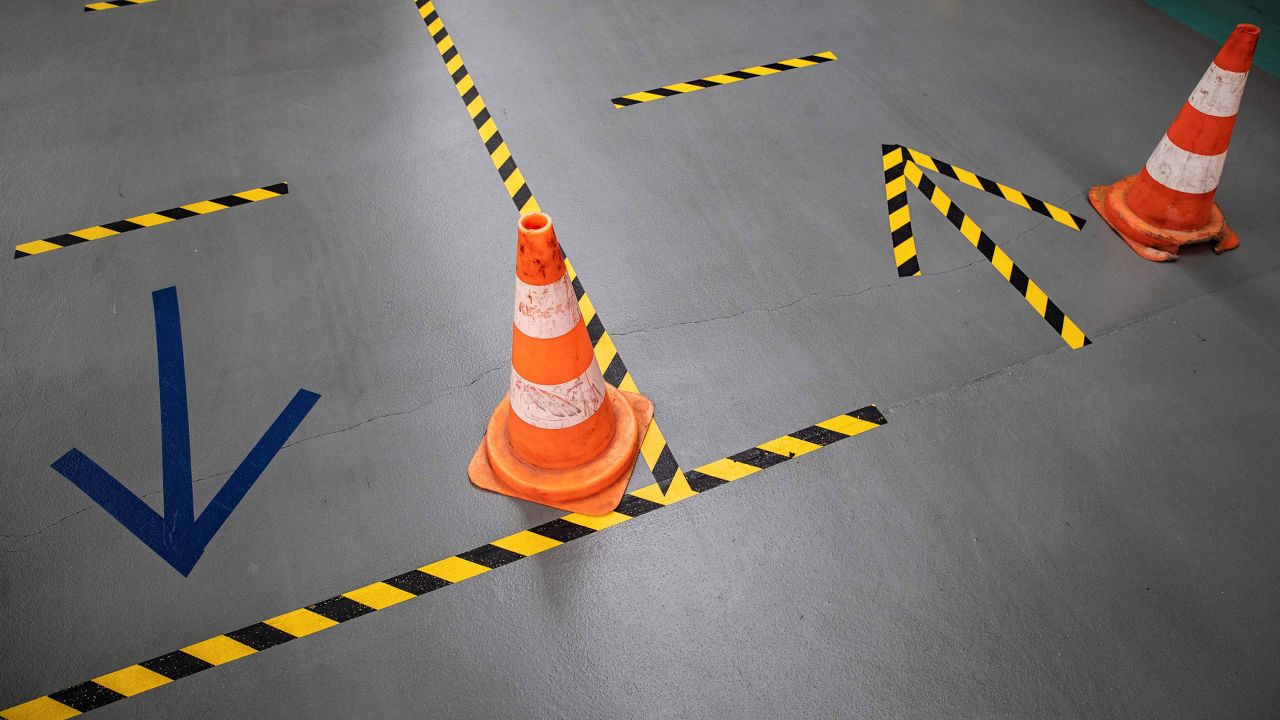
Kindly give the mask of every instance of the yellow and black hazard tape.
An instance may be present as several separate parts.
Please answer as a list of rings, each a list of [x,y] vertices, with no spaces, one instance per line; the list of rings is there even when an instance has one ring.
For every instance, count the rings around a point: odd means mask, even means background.
[[[507,146],[449,34],[437,12],[432,0],[417,0],[416,5],[449,72],[481,139],[484,143],[510,197],[521,214],[539,211],[539,206]]]
[[[640,393],[637,386],[583,287],[572,264],[566,256],[565,261],[566,269],[577,297],[582,316],[592,343],[597,363],[606,381],[624,391]],[[687,488],[688,479],[676,459],[655,419],[651,419],[641,446],[641,454],[662,492],[683,493]]]
[[[738,82],[744,80],[769,75],[837,60],[837,56],[833,52],[825,51],[816,54],[782,60],[765,65],[757,66],[660,87],[613,98],[612,102],[615,108],[622,108],[673,96]]]
[[[3,720],[51,720],[71,717],[142,693],[202,671],[335,626],[468,579],[613,526],[888,423],[874,405],[827,420],[716,461],[688,473],[688,482],[680,492],[663,492],[655,483],[625,494],[617,509],[604,516],[589,516],[572,513],[419,568],[176,650],[0,711]]]
[[[143,228],[150,227],[200,215],[205,215],[237,206],[274,198],[288,193],[288,182],[282,182],[273,185],[255,188],[217,198],[191,203],[175,208],[149,213],[40,240],[30,242],[16,246],[14,258],[22,258],[63,248],[73,245],[100,239]]]
[[[1068,211],[1003,184],[904,146],[885,146],[885,152],[891,152],[893,147],[900,147],[907,152],[914,163],[926,169],[933,170],[970,186],[1001,198],[1011,203],[1049,218],[1065,226],[1078,231],[1082,229],[1086,220]]]
[[[104,0],[106,1],[92,3],[84,6],[84,11],[88,12],[106,10],[135,5],[146,4],[156,0]]]
[[[418,10],[483,141],[510,197],[521,214],[539,211],[540,207],[486,106],[432,0],[416,0]],[[573,284],[601,371],[607,381],[623,390],[640,392],[610,337],[566,254],[565,262],[568,275]],[[682,492],[687,485],[686,478],[656,421],[651,419],[641,450],[641,454],[663,493],[674,487],[676,492]]]
[[[1078,349],[1092,343],[1085,334],[999,246],[920,169],[919,161],[931,168],[1051,218],[1060,223],[1078,230],[1085,221],[1061,209],[963,170],[898,145],[883,145],[883,156],[889,221],[896,265],[900,277],[920,276],[920,272],[906,194],[906,184],[909,180],[931,203],[992,265],[1071,348]],[[994,192],[983,185],[984,181],[996,187]],[[906,157],[905,152],[911,152],[911,160]]]
[[[926,169],[932,170],[1049,218],[1065,226],[1078,231],[1082,229],[1086,221],[1075,214],[1003,184],[910,148],[896,145],[882,145],[883,157],[900,157],[895,151],[901,149],[910,155],[910,161]],[[886,160],[885,174],[887,199],[897,267],[900,277],[918,276],[920,272],[908,212],[904,211],[895,216],[896,212],[906,207],[906,187],[904,182],[895,182],[902,174],[902,163],[890,166]]]

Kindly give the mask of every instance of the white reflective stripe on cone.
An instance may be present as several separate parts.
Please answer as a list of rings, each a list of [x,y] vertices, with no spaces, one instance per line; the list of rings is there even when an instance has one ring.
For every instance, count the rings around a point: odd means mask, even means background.
[[[523,420],[533,426],[545,429],[564,429],[584,422],[594,414],[604,400],[606,391],[605,382],[594,359],[580,376],[567,382],[554,385],[542,385],[528,381],[512,370],[509,398],[513,412]]]
[[[1207,115],[1219,117],[1230,117],[1237,114],[1248,75],[1247,72],[1234,72],[1223,69],[1215,64],[1211,64],[1188,100],[1192,107]]]
[[[572,330],[581,316],[576,296],[567,275],[563,275],[556,281],[546,285],[530,285],[516,277],[514,312],[514,325],[526,336],[544,339],[559,337]]]
[[[1191,194],[1199,194],[1214,190],[1218,185],[1225,161],[1226,153],[1211,156],[1201,155],[1189,152],[1175,145],[1166,134],[1161,140],[1147,162],[1146,169],[1153,178],[1170,189]]]

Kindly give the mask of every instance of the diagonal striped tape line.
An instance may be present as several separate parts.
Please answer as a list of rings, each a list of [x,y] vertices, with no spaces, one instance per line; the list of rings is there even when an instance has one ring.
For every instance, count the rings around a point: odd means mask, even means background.
[[[150,3],[156,0],[104,0],[106,1],[92,3],[84,6],[84,11],[89,12],[114,9],[117,8]]]
[[[673,96],[738,82],[744,80],[833,61],[838,59],[834,52],[826,51],[811,55],[783,60],[760,66],[756,66],[730,72],[718,74],[621,96],[612,99],[614,108],[622,108]]]
[[[914,250],[914,240],[911,235],[908,205],[905,195],[905,183],[909,181],[991,264],[1068,346],[1075,350],[1090,344],[1091,340],[1004,251],[911,160],[905,159],[902,147],[886,146],[884,161],[886,177],[886,194],[889,198],[889,221],[893,238],[895,258],[900,276],[918,276],[920,272]]]
[[[951,178],[1049,218],[1060,224],[1075,230],[1082,230],[1086,220],[1068,211],[1013,188],[920,152],[911,148],[902,147],[915,164],[925,169],[932,170]]]
[[[433,0],[417,0],[417,5],[419,12],[448,70],[481,139],[489,153],[493,165],[497,169],[508,194],[521,214],[537,212],[540,208],[511,153],[464,63],[460,54],[437,12]]]
[[[832,418],[690,471],[683,493],[664,492],[654,484],[627,493],[614,511],[601,517],[572,513],[418,568],[200,642],[0,711],[3,720],[59,720],[84,713],[206,670],[324,630],[466,580],[614,526],[888,423],[874,405]]]
[[[434,5],[433,0],[417,0],[418,10],[445,64],[500,177],[508,194],[521,214],[539,211],[540,207],[489,111]],[[611,384],[625,391],[639,393],[638,388],[601,320],[566,254],[565,263],[603,376]],[[684,492],[687,487],[685,476],[656,421],[651,419],[641,449],[641,454],[662,491]]]
[[[565,261],[567,273],[572,283],[597,362],[606,381],[624,391],[639,393],[639,389],[586,293],[573,265],[566,256]],[[680,467],[656,420],[651,418],[640,448],[640,453],[662,492],[671,492],[678,495],[687,491],[687,477]]]
[[[190,203],[179,207],[145,214],[44,239],[21,244],[16,247],[14,257],[21,258],[61,249],[73,245],[100,239],[140,229],[200,215],[205,215],[238,206],[278,197],[288,193],[288,182],[281,182],[273,185],[250,189],[222,197]]]

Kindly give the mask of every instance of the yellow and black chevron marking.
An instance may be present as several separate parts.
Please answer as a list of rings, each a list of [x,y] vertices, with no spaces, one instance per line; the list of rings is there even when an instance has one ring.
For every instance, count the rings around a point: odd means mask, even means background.
[[[159,211],[84,229],[61,235],[25,243],[16,247],[14,257],[22,258],[63,248],[68,246],[112,236],[138,229],[159,225],[199,215],[205,215],[241,205],[277,197],[288,193],[287,181],[272,185],[256,188],[209,200],[201,201],[166,210]]]
[[[783,60],[768,64],[711,76],[634,93],[611,99],[615,108],[621,108],[676,95],[734,83],[747,79],[763,76],[837,60],[837,56],[833,52],[827,51],[811,55]]]
[[[539,206],[479,93],[461,57],[431,0],[416,0],[419,13],[431,34],[482,141],[485,145],[510,197],[521,214],[539,211]]]
[[[1065,211],[1003,186],[897,145],[884,145],[883,158],[889,219],[896,263],[900,277],[920,276],[920,271],[910,221],[910,214],[906,194],[906,184],[909,180],[960,232],[1022,296],[1027,302],[1071,348],[1078,349],[1091,343],[1082,330],[1043,292],[979,226],[924,174],[916,162],[917,158],[927,161],[927,166],[1045,215],[1064,225],[1078,230],[1085,221]],[[984,186],[984,182],[997,187],[994,191]],[[912,159],[907,159],[903,151],[911,153]]]
[[[521,214],[541,210],[478,91],[432,0],[417,0],[419,13],[426,25],[486,148],[510,196]],[[573,284],[601,371],[608,382],[624,390],[640,392],[622,360],[566,254],[565,262],[568,275]],[[687,488],[686,478],[656,421],[651,419],[641,451],[661,490],[668,493],[674,485],[677,494]]]
[[[913,149],[903,147],[913,162],[923,168],[936,171],[970,186],[1001,198],[1009,202],[1047,217],[1065,226],[1077,231],[1082,229],[1086,221],[1070,212],[1005,185],[981,176],[949,163],[937,159]],[[888,153],[891,148],[898,146],[885,146]]]
[[[692,470],[681,492],[663,492],[655,483],[626,494],[615,511],[603,516],[568,515],[401,574],[185,647],[1,711],[4,720],[51,720],[71,717],[155,688],[218,665],[222,665],[474,577],[610,527],[886,424],[887,420],[874,405],[827,420]]]
[[[105,1],[92,3],[84,6],[84,11],[88,12],[106,10],[135,5],[146,4],[156,0],[107,0]]]
[[[899,158],[898,149],[909,153],[910,161],[926,169],[933,170],[1019,206],[1045,216],[1065,226],[1078,231],[1082,229],[1086,221],[1070,212],[998,182],[994,181],[912,149],[897,145],[882,145],[885,160],[886,196],[889,208],[891,232],[894,242],[895,259],[900,277],[918,276],[920,272],[906,204],[906,184],[897,180],[902,177],[901,163],[890,165],[889,158]]]

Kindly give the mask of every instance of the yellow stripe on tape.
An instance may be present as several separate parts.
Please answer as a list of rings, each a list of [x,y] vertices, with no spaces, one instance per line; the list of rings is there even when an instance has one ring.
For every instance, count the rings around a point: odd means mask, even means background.
[[[727,481],[733,481],[760,471],[761,468],[737,462],[728,458],[724,458],[697,468],[697,471]]]
[[[781,455],[789,457],[796,457],[819,449],[823,446],[789,436],[784,436],[757,446],[758,448]]]
[[[412,599],[417,596],[382,582],[378,582],[344,593],[344,596],[377,610],[381,610],[387,607]]]
[[[632,519],[630,516],[619,513],[615,511],[601,516],[593,516],[576,513],[572,513],[563,517],[563,520],[595,530],[602,530],[626,521]]]
[[[753,66],[730,72],[712,75],[694,80],[665,85],[649,90],[630,93],[612,99],[612,103],[615,108],[621,108],[683,94],[690,93],[722,85],[732,84],[744,79],[767,76],[791,70],[808,67],[838,59],[833,52],[825,51],[813,55],[776,61],[767,65]]]
[[[877,424],[846,415],[842,415],[815,424],[819,427],[848,436],[853,436],[879,427]]]
[[[492,542],[491,544],[527,557],[561,545],[562,542],[525,530],[509,536]]]
[[[455,556],[446,558],[418,569],[422,571],[453,583],[462,581],[489,571],[489,568]]]
[[[917,256],[917,253],[914,238],[909,238],[893,248],[895,263],[895,267],[900,267],[909,260]]]
[[[335,621],[306,609],[302,608],[264,621],[265,623],[296,637],[302,637],[337,625]]]
[[[175,221],[174,219],[154,213],[149,213],[139,216],[128,218],[129,221],[147,227],[151,227]],[[256,199],[247,197],[244,199]],[[239,192],[237,195],[241,195]]]
[[[618,387],[621,390],[627,392],[639,393],[639,390],[631,373],[627,372]],[[656,421],[652,420],[651,419],[649,427],[651,431],[658,428]]]
[[[101,226],[97,226],[71,232],[70,234],[91,241],[118,234],[118,232]]]
[[[25,255],[33,255],[59,249],[63,247],[44,240],[38,240],[19,245],[15,247],[16,252]]]
[[[227,209],[227,206],[206,200],[182,206],[183,209],[202,214],[207,214]]]
[[[81,713],[46,696],[35,699],[7,709],[0,712],[0,718],[7,720],[64,720],[81,714]]]
[[[183,652],[216,666],[256,653],[257,651],[252,648],[224,635],[220,635],[198,643],[182,648]]]

